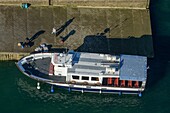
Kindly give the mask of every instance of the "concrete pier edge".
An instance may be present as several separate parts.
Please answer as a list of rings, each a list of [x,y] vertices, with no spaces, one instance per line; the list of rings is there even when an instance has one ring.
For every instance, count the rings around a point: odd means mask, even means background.
[[[18,60],[25,56],[29,55],[29,53],[25,53],[13,52],[0,52],[0,59],[1,61],[10,60],[15,60],[13,61]]]
[[[34,5],[30,7],[64,7],[77,8],[90,8],[88,9],[92,8],[91,9],[97,8],[110,9],[130,9],[143,10],[149,10],[149,9],[137,7],[118,7],[104,6],[74,6],[60,5],[52,5],[54,6],[46,5],[40,5],[42,6],[38,5]],[[20,4],[1,4],[0,2],[0,6],[20,6]]]
[[[23,3],[28,3],[32,6],[62,6],[66,7],[64,6],[71,7],[81,7],[85,8],[83,7],[91,8],[89,7],[100,8],[113,8],[130,9],[147,9],[149,8],[150,0],[143,0],[133,1],[133,2],[130,0],[121,1],[117,0],[91,0],[93,1],[89,0],[85,0],[87,1],[81,0],[35,0],[37,1],[31,0],[0,0],[0,5],[21,5]]]
[[[120,7],[106,6],[86,6],[78,5],[74,6],[70,5],[33,5],[30,7],[64,7],[79,8],[105,8],[103,9],[107,8],[112,9],[110,8],[115,9],[130,9],[143,10],[147,10],[148,9],[149,11],[149,8],[139,7]],[[6,4],[0,3],[0,6],[22,6],[19,4]]]

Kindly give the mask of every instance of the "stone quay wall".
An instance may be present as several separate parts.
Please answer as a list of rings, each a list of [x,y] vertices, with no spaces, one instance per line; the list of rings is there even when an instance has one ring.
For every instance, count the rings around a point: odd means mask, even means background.
[[[23,53],[9,52],[0,52],[0,60],[4,61],[5,60],[18,60],[27,55],[29,55],[29,53]]]

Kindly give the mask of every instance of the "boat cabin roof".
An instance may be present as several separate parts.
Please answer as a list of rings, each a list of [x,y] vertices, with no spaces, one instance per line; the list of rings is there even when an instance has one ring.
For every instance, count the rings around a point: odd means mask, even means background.
[[[104,77],[108,76],[117,77],[119,76],[120,80],[125,80],[140,81],[144,81],[146,80],[147,72],[147,57],[142,56],[126,55],[122,55],[118,56],[106,54],[90,53],[76,52],[74,52],[66,54],[61,53],[57,54],[58,53],[54,53],[52,59],[52,63],[57,67],[55,68],[57,72],[56,74],[61,73],[61,76],[65,70],[64,70],[61,72],[61,68],[67,69],[65,67],[68,67],[67,73],[69,74],[76,75],[98,76],[102,76]],[[64,67],[60,67],[61,66],[62,66]]]
[[[118,60],[117,56],[108,55],[95,53],[90,53],[76,52],[73,56],[72,60],[73,62],[72,61],[73,65],[71,69],[70,67],[68,70],[69,73],[74,73],[78,75],[82,75],[80,74],[87,75],[91,75],[95,76],[98,75],[98,76],[103,73],[107,74],[105,73],[107,65],[109,67],[115,68],[118,67],[119,61],[118,63],[119,59]],[[109,57],[110,57],[110,60],[106,59]],[[116,61],[116,63],[114,62],[111,61]],[[105,67],[104,65],[105,63]],[[113,77],[113,74],[112,75]]]
[[[120,75],[120,80],[130,80],[134,81],[132,80],[137,81],[145,81],[147,76],[147,57],[142,56],[126,55],[121,55],[120,58],[120,68],[121,66]]]
[[[82,75],[93,76],[106,75],[113,76],[117,75],[118,77],[118,69],[116,72],[116,67],[117,69],[119,65],[120,57],[118,56],[105,54],[93,53],[74,52],[73,52],[68,52],[67,54],[59,53],[55,53],[52,55],[52,59],[51,61],[54,66],[55,66],[55,70],[56,74],[61,73],[59,74],[63,75],[63,72],[59,72],[61,71],[61,68],[68,68],[67,73],[70,74]]]

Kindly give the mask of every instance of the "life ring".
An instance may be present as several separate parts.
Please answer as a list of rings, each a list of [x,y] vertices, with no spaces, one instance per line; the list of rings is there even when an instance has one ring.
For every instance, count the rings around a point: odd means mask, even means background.
[[[83,82],[83,85],[88,85],[88,82]]]
[[[100,86],[102,84],[99,82],[97,82],[96,85]]]
[[[76,84],[76,81],[71,81],[71,84]]]

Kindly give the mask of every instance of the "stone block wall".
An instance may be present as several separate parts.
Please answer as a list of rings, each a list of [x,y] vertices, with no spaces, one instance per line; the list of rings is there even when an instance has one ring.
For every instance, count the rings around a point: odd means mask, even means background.
[[[23,57],[29,54],[27,53],[22,53],[8,52],[1,52],[0,55],[0,60],[18,60]]]

